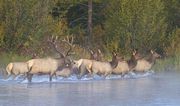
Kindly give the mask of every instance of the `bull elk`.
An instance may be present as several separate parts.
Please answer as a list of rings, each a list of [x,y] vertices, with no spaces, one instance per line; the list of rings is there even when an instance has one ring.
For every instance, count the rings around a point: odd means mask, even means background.
[[[137,64],[135,68],[134,67],[134,71],[139,72],[144,72],[150,70],[155,63],[156,59],[161,57],[158,53],[152,50],[150,52],[150,56],[146,59],[144,59],[144,58],[137,61]]]
[[[38,73],[45,74],[49,74],[49,81],[52,81],[52,77],[56,74],[56,71],[60,68],[65,67],[65,66],[70,64],[74,61],[69,57],[69,53],[72,49],[73,45],[73,40],[74,40],[72,36],[71,40],[68,36],[67,39],[62,40],[62,42],[64,42],[68,44],[69,46],[69,48],[66,54],[62,53],[59,49],[58,51],[57,44],[57,39],[59,38],[55,37],[56,38],[52,37],[51,40],[49,37],[48,42],[51,44],[55,50],[60,56],[60,58],[52,58],[50,57],[46,58],[42,58],[32,59],[27,62],[29,71],[27,74],[28,80],[30,83],[32,79],[32,76],[35,74],[40,74]]]

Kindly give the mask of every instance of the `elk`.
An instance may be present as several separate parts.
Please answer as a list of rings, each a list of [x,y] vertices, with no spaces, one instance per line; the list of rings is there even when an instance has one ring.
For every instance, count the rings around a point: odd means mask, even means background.
[[[28,72],[28,68],[26,62],[12,62],[8,64],[6,68],[6,72],[8,73],[7,79],[8,78],[12,75],[14,75],[14,78],[12,79],[15,79],[17,75],[22,74],[26,74]]]
[[[78,69],[78,74],[77,72],[79,80],[81,78],[86,74],[88,74],[88,72],[87,68],[89,65],[90,63],[91,65],[92,60],[88,59],[80,59],[76,61],[75,62],[75,63]]]
[[[92,50],[90,50],[90,59],[93,60],[102,61],[103,56],[101,50],[99,49],[95,52]]]
[[[75,65],[71,64],[73,65],[63,67],[63,68],[57,70],[56,72],[56,76],[59,76],[67,78],[68,77],[72,75],[73,74],[75,74],[77,70]]]
[[[150,70],[155,63],[156,59],[160,58],[161,56],[157,53],[155,51],[151,50],[150,52],[150,56],[146,59],[144,58],[137,61],[137,64],[135,68],[134,69],[135,72],[144,72]]]
[[[73,61],[70,65],[63,67],[62,67],[59,69],[57,69],[56,74],[56,76],[59,76],[67,78],[68,77],[73,74],[75,74],[79,71],[78,70],[74,62]]]
[[[78,73],[78,77],[79,79],[83,77],[81,76],[85,76],[84,75],[89,73],[87,67],[90,66],[88,65],[92,63],[92,60],[102,61],[102,54],[99,48],[96,53],[91,50],[90,51],[90,59],[80,59],[76,61],[75,62],[76,65],[79,70]]]
[[[69,48],[66,54],[62,53],[59,49],[58,51],[57,44],[57,39],[59,38],[55,37],[50,38],[52,39],[48,39],[48,41],[53,47],[60,56],[60,58],[52,58],[50,57],[46,58],[42,58],[32,59],[27,62],[29,71],[27,74],[28,81],[31,82],[32,78],[33,75],[36,74],[40,74],[38,73],[45,74],[49,74],[49,79],[50,83],[52,81],[52,77],[56,74],[56,72],[59,68],[63,67],[72,63],[74,61],[69,57],[69,53],[72,49],[73,45],[73,40],[74,40],[72,36],[71,41],[68,36],[67,39],[61,40],[64,42],[68,44],[69,46]]]
[[[114,71],[111,73],[116,74],[122,74],[120,75],[124,76],[124,74],[128,73],[128,72],[133,70],[133,68],[137,65],[137,61],[140,57],[140,55],[136,52],[138,51],[134,50],[130,59],[131,60],[127,60],[127,61],[120,59],[122,60],[118,61],[118,64],[116,68],[112,70]]]
[[[93,60],[91,62],[87,68],[90,74],[93,74],[104,75],[105,78],[106,76],[111,74],[114,68],[116,68],[118,64],[117,54],[114,52],[112,54],[112,60],[109,62],[104,62]]]

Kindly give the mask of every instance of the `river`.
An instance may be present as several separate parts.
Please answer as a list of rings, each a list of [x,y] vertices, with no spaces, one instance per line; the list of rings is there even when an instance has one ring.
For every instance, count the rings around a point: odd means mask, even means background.
[[[48,82],[48,76],[34,77],[31,84],[27,83],[27,81],[21,78],[17,78],[14,80],[11,79],[5,80],[1,77],[0,82],[0,106],[59,106],[180,106],[180,73],[174,71],[170,72],[157,72],[153,73],[153,72],[141,74],[135,74],[124,77],[126,78],[116,77],[110,76],[109,78],[105,79],[97,77],[95,79],[91,78],[84,78],[84,80],[79,80],[72,76],[71,78],[65,79],[60,78],[58,79],[53,79],[52,83]]]

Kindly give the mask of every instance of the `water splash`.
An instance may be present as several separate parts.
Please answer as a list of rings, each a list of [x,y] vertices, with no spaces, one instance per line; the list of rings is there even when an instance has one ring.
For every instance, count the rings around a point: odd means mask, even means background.
[[[86,81],[101,80],[107,80],[122,79],[120,80],[127,79],[133,79],[146,77],[150,76],[154,74],[154,71],[152,70],[142,73],[140,73],[130,72],[124,75],[125,76],[119,75],[110,75],[105,78],[105,77],[97,75],[92,76],[86,75],[84,76],[80,79],[78,79],[76,75],[72,75],[69,77],[65,78],[61,77],[56,77],[58,78],[53,77],[52,82],[73,82]],[[32,83],[49,83],[49,76],[47,75],[37,76],[39,75],[34,75],[32,79]],[[24,78],[24,76],[17,76],[14,80],[13,77],[9,77],[8,79],[2,79],[2,81],[7,82],[11,82],[24,83],[28,83],[28,82],[27,78]]]

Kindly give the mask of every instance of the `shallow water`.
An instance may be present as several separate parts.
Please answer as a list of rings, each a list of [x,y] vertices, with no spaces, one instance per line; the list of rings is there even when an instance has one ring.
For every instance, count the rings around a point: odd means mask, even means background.
[[[66,79],[58,78],[53,80],[52,84],[48,82],[48,76],[33,77],[33,83],[28,84],[26,80],[22,80],[22,78],[18,78],[14,80],[8,79],[9,80],[0,79],[0,106],[21,106],[19,105],[28,106],[180,106],[180,73],[174,72],[166,72],[156,73],[148,72],[150,73],[138,74],[132,74],[128,75],[123,78],[120,76],[110,76],[107,80],[97,76],[94,78],[83,78],[81,81],[72,76]]]

